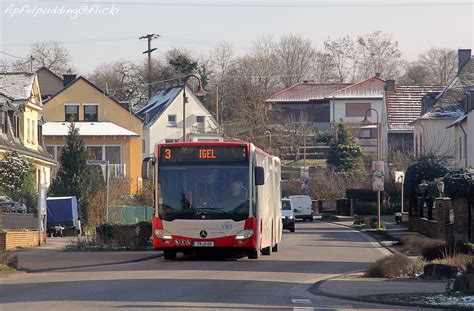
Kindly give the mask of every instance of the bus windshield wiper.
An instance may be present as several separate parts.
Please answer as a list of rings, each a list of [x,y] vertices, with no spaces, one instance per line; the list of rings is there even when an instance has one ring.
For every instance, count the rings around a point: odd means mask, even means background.
[[[227,211],[223,209],[219,208],[195,208],[197,209],[193,209],[197,212],[205,212],[203,213],[215,212],[227,214],[231,214],[232,213],[231,211]]]

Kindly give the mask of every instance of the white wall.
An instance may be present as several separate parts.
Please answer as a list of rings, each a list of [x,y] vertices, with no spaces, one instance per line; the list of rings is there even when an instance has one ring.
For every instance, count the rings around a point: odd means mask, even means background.
[[[144,129],[143,134],[146,146],[145,151],[145,156],[153,154],[155,146],[160,143],[164,143],[166,139],[175,139],[182,142],[183,122],[183,96],[181,91],[180,93],[173,102],[161,115],[149,129]],[[186,105],[186,134],[189,134],[198,132],[196,118],[196,116],[205,116],[205,123],[204,132],[212,132],[217,130],[218,126],[211,114],[187,88],[186,94],[188,98],[188,102]],[[168,115],[176,115],[176,127],[172,127],[168,126]]]
[[[379,123],[382,119],[382,114],[383,100],[382,98],[378,99],[366,99],[360,98],[362,99],[332,99],[331,102],[330,120],[338,122],[342,119],[343,121],[349,123],[359,123],[363,120],[364,116],[358,117],[346,117],[346,103],[370,103],[372,108],[378,111],[379,115]],[[376,113],[372,111],[369,119],[372,123],[376,123]]]
[[[418,141],[419,154],[427,156],[432,155],[439,157],[448,159],[448,164],[451,164],[454,159],[455,151],[455,132],[454,128],[445,129],[455,120],[436,120],[418,120],[414,125],[414,132],[415,138],[414,143],[416,148],[416,141]],[[422,137],[422,147],[420,144],[420,137]]]
[[[468,166],[474,168],[474,110],[471,110],[468,115],[467,122],[467,162]]]

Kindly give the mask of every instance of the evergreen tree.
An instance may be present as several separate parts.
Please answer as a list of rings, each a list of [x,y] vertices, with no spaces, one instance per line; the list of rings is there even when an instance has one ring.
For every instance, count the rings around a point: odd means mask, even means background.
[[[90,189],[90,184],[92,172],[92,168],[86,164],[89,157],[84,141],[80,137],[78,128],[75,126],[74,122],[71,122],[69,128],[68,135],[66,139],[66,143],[62,150],[60,165],[60,168],[56,176],[51,185],[50,190],[50,195],[59,195],[76,196],[79,203],[79,216],[82,220],[87,222],[87,208],[83,201]]]
[[[339,123],[337,130],[337,139],[333,140],[330,144],[329,152],[327,160],[327,164],[337,172],[349,173],[357,177],[362,178],[365,174],[363,158],[361,147],[354,142],[352,136],[343,123]]]

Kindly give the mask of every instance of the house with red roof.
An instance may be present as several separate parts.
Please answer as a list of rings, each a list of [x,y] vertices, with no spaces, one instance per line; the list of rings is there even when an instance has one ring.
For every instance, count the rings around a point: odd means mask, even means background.
[[[382,124],[382,116],[384,112],[383,101],[385,81],[376,75],[365,80],[355,83],[313,83],[305,82],[295,85],[272,96],[266,100],[270,117],[277,123],[284,124],[303,121],[313,123],[314,127],[320,130],[328,130],[340,122],[348,124],[353,131],[354,136],[365,152],[370,153],[376,153],[377,124]],[[366,114],[370,124],[361,124]]]

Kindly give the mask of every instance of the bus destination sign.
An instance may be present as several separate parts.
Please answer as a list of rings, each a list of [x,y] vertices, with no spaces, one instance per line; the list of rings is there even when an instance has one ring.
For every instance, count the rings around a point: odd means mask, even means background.
[[[244,146],[161,146],[159,159],[163,163],[190,162],[248,162],[247,148]]]

